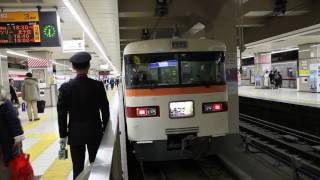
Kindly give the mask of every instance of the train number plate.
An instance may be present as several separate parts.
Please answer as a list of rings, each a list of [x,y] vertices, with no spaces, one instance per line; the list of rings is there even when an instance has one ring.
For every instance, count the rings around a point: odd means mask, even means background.
[[[183,101],[179,102],[170,102],[169,105],[169,114],[170,118],[179,118],[190,117],[194,116],[194,105],[193,101]]]

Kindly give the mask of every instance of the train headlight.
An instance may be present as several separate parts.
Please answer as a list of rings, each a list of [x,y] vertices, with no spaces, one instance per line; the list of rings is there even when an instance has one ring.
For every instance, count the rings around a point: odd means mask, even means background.
[[[131,118],[146,117],[159,117],[160,115],[160,113],[159,106],[153,106],[151,107],[127,107],[127,117]]]
[[[203,103],[202,108],[202,112],[205,113],[221,112],[226,111],[228,110],[227,103],[225,102],[212,102],[208,103]]]

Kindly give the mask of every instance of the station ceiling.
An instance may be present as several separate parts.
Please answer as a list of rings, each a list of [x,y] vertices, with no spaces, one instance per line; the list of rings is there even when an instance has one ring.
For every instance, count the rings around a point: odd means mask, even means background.
[[[206,38],[208,33],[215,25],[215,20],[224,8],[228,0],[167,0],[167,6],[168,12],[163,16],[156,15],[157,0],[74,0],[81,3],[83,8],[88,16],[96,32],[106,48],[106,51],[113,64],[120,70],[120,65],[121,53],[126,45],[131,42],[140,40],[145,38],[142,33],[143,29],[148,29],[150,38],[170,38],[174,35],[191,38]],[[237,20],[236,27],[239,31],[237,38],[241,39],[241,32],[243,32],[243,40],[245,48],[244,55],[251,55],[257,52],[264,52],[281,49],[295,47],[299,44],[312,43],[320,43],[320,11],[316,8],[320,7],[320,0],[287,0],[286,8],[286,12],[283,14],[275,12],[275,2],[278,0],[238,0],[239,4],[239,8],[229,10],[235,12]],[[61,17],[62,33],[63,39],[67,40],[76,39],[82,39],[83,35],[83,31],[81,27],[69,11],[65,6],[62,0],[0,0],[0,7],[5,10],[14,8],[19,9],[35,8],[37,5],[50,8],[57,7],[59,13]],[[94,58],[93,67],[98,69],[100,65],[105,63],[94,44],[86,35],[85,37],[87,51],[91,52]],[[29,48],[24,50],[49,50],[53,52],[53,59],[66,60],[72,55],[63,53],[61,48]],[[313,27],[302,31],[300,30],[307,27]]]
[[[286,11],[284,14],[275,11],[276,0],[239,0],[239,9],[230,9],[230,11],[234,11],[238,14],[236,28],[242,28],[244,45],[246,49],[243,54],[250,55],[257,52],[264,52],[281,49],[295,47],[299,44],[312,43],[320,42],[320,28],[305,31],[302,35],[300,32],[277,40],[271,40],[267,38],[319,24],[320,22],[320,11],[316,8],[320,7],[319,1],[313,0],[287,0]],[[214,20],[220,12],[219,12],[226,2],[225,0],[168,0],[168,14],[162,17],[157,17],[155,9],[157,6],[156,0],[141,0],[137,1],[127,0],[119,0],[119,13],[120,41],[121,51],[129,42],[136,41],[143,39],[142,30],[145,29],[149,30],[151,38],[168,38],[172,37],[176,28],[178,29],[179,33],[182,37],[186,37],[205,38],[207,33],[214,24]],[[253,43],[264,39],[267,40],[257,43]]]

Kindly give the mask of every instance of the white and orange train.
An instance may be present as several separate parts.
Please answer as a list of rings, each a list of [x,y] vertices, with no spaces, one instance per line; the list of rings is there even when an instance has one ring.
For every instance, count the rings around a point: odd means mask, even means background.
[[[123,80],[124,100],[126,115],[127,135],[130,142],[134,148],[137,159],[143,161],[153,161],[189,158],[199,155],[197,149],[203,147],[200,144],[212,142],[213,138],[224,136],[230,132],[228,124],[228,101],[225,80],[225,55],[226,47],[224,43],[212,40],[202,39],[156,39],[130,43],[125,47],[123,61]]]

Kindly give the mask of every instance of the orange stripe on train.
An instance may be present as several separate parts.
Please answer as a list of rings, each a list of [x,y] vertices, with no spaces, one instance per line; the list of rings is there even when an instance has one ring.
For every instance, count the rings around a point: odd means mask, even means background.
[[[207,87],[201,86],[203,87],[188,87],[170,88],[166,88],[146,89],[126,89],[126,96],[132,96],[130,97],[141,96],[162,96],[171,95],[190,94],[197,94],[206,93],[221,92],[225,92],[226,90],[226,85],[214,85],[216,86]]]

